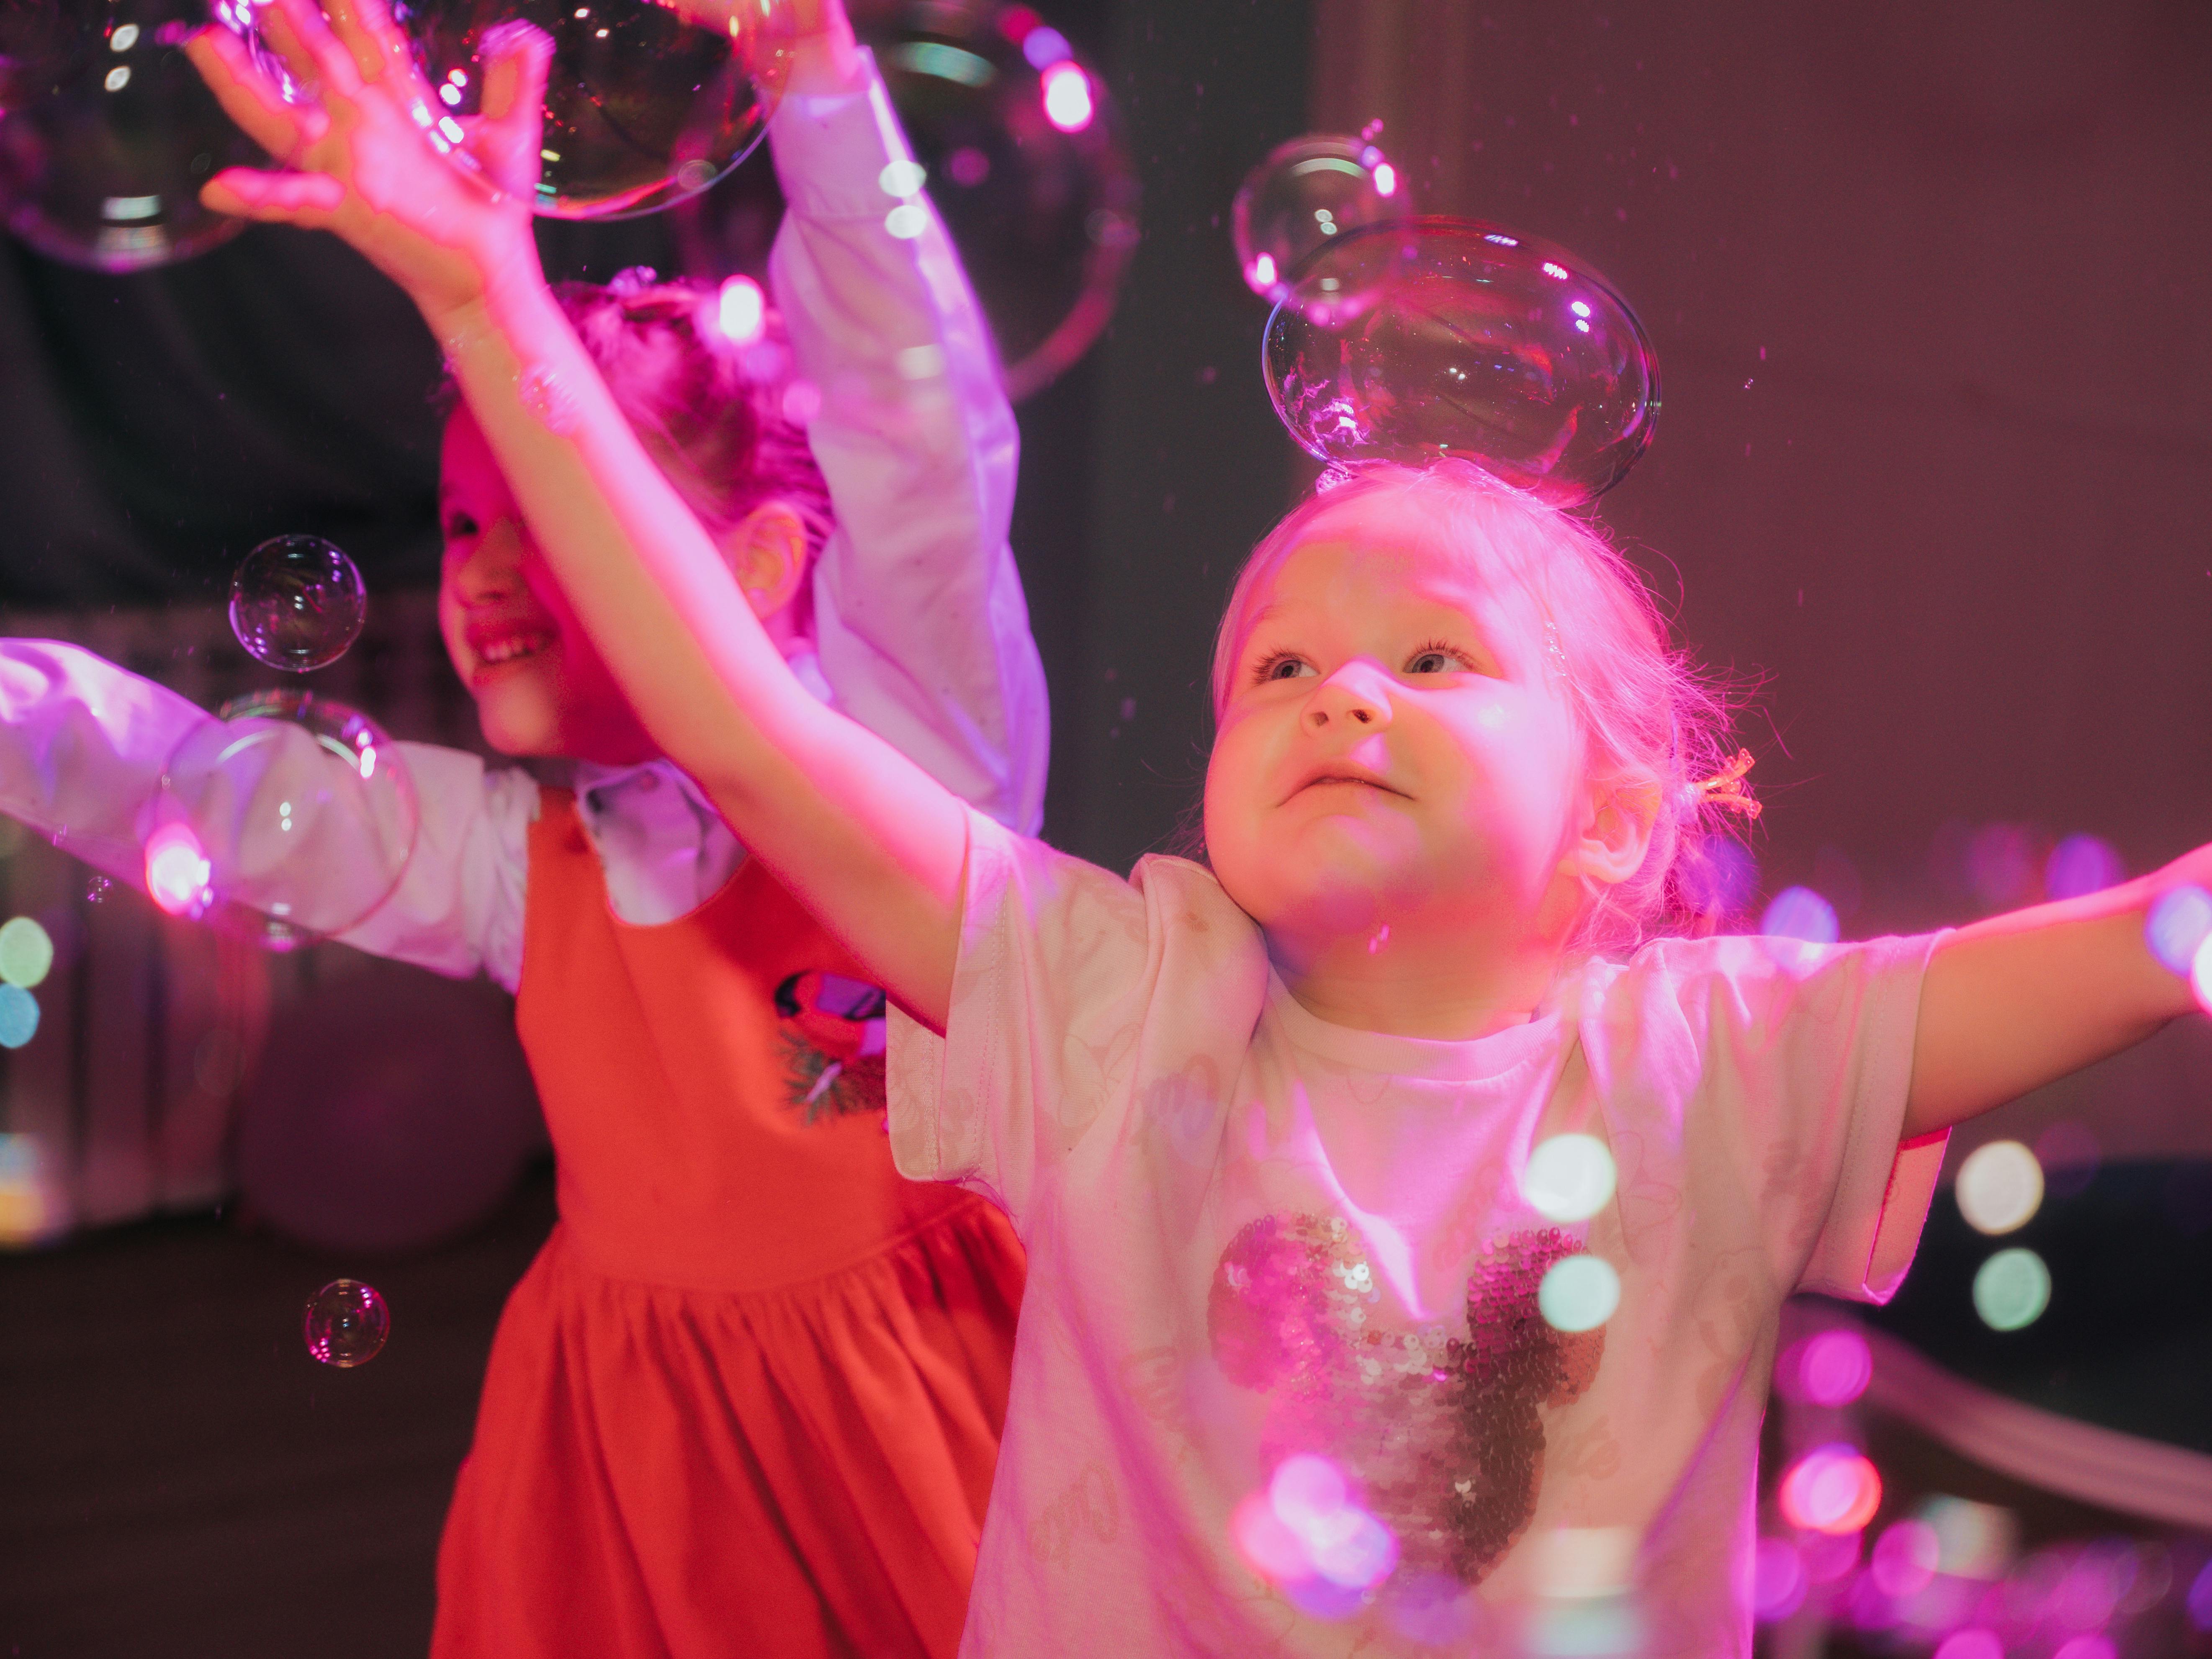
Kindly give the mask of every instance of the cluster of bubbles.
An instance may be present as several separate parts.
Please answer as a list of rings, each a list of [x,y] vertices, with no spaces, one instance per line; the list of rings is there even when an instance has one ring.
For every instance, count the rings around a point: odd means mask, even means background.
[[[2212,1630],[2212,1566],[2197,1565],[2164,1543],[2115,1538],[2070,1542],[2022,1554],[2016,1517],[2002,1508],[1939,1493],[1868,1536],[1873,1509],[1859,1527],[1804,1528],[1784,1508],[1795,1534],[1763,1536],[1756,1547],[1752,1588],[1753,1612],[1761,1623],[1779,1623],[1807,1611],[1849,1626],[1887,1650],[1932,1651],[1935,1659],[2003,1659],[2007,1654],[2034,1653],[2052,1659],[2116,1659],[2130,1623],[2178,1599],[2182,1617],[2201,1632]],[[1807,1455],[1830,1471],[1848,1465],[1846,1454],[1826,1447]],[[1840,1494],[1852,1483],[1832,1476]]]
[[[1401,225],[1412,216],[1410,196],[1396,167],[1372,140],[1372,131],[1358,138],[1312,134],[1280,145],[1252,170],[1237,191],[1232,205],[1232,235],[1241,272],[1252,291],[1273,304],[1291,299],[1296,277],[1316,252],[1337,236],[1382,224]]]
[[[347,1277],[327,1283],[307,1301],[303,1316],[303,1336],[309,1354],[319,1363],[340,1368],[350,1368],[367,1364],[380,1352],[390,1334],[390,1314],[383,1297],[374,1287]]]
[[[1594,1135],[1576,1132],[1553,1135],[1533,1148],[1521,1175],[1521,1191],[1525,1202],[1547,1219],[1562,1224],[1589,1220],[1612,1201],[1617,1185],[1617,1168],[1607,1144]],[[1539,1313],[1552,1328],[1567,1333],[1586,1332],[1605,1324],[1618,1310],[1622,1291],[1617,1270],[1601,1257],[1583,1251],[1562,1257],[1549,1267],[1538,1285]]]
[[[167,759],[143,843],[146,890],[168,915],[220,921],[280,951],[339,933],[362,921],[395,891],[412,853],[420,818],[412,781],[393,741],[364,713],[312,692],[286,686],[237,697],[186,733]],[[240,644],[263,665],[297,675],[336,662],[358,637],[365,619],[365,589],[357,568],[338,548],[312,536],[284,536],[259,545],[234,574],[228,614]]]
[[[0,926],[0,1048],[15,1049],[25,1046],[36,1033],[40,1022],[40,1006],[32,992],[46,979],[55,961],[55,946],[46,929],[35,919],[20,915]]]

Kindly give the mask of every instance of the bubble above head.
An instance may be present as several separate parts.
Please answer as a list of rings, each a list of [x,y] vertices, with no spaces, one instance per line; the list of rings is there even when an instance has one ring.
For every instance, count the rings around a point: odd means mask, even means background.
[[[307,1302],[303,1317],[303,1335],[309,1354],[320,1363],[340,1368],[351,1368],[368,1363],[380,1352],[390,1334],[390,1313],[382,1296],[371,1285],[343,1277],[324,1286]]]
[[[1649,445],[1660,401],[1656,352],[1632,311],[1607,281],[1564,248],[1480,222],[1430,216],[1348,234],[1325,245],[1301,269],[1268,323],[1262,362],[1277,412],[1298,443],[1318,459],[1341,466],[1382,460],[1418,466],[1447,457],[1462,457],[1557,507],[1583,504],[1619,483]]]
[[[395,744],[369,717],[331,699],[287,689],[237,699],[189,732],[167,760],[144,841],[146,887],[158,906],[173,915],[217,921],[280,951],[343,933],[364,920],[396,890],[414,848],[419,820],[414,785]]]
[[[419,117],[441,149],[459,143],[465,120],[479,112],[488,40],[501,24],[526,21],[553,41],[534,210],[543,216],[606,220],[654,211],[704,191],[732,169],[760,139],[787,76],[795,38],[790,0],[403,0],[393,8],[439,102]]]
[[[52,90],[0,119],[0,196],[9,231],[49,258],[83,267],[117,273],[161,265],[206,251],[242,231],[246,222],[203,208],[198,191],[216,173],[233,165],[266,165],[262,152],[232,124],[185,57],[183,43],[208,17],[202,0],[116,0],[103,12],[82,0],[70,0],[64,15],[78,20],[65,64],[52,78]],[[1,13],[27,0],[0,0]],[[0,54],[9,50],[0,28]]]
[[[1237,192],[1232,209],[1232,234],[1240,270],[1255,295],[1279,302],[1291,294],[1292,279],[1306,260],[1333,239],[1376,224],[1403,222],[1411,216],[1409,194],[1398,171],[1377,146],[1361,138],[1312,134],[1280,145],[1254,168]]]
[[[360,635],[366,617],[365,585],[353,561],[333,544],[315,536],[295,534],[271,538],[253,549],[234,573],[228,611],[231,625],[240,646],[264,665],[301,673],[325,666],[339,659]]]

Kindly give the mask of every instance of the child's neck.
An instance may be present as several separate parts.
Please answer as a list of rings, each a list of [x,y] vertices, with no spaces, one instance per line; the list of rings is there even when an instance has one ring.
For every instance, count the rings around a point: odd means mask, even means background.
[[[1362,938],[1337,934],[1318,940],[1267,935],[1271,961],[1290,992],[1309,1012],[1330,1024],[1387,1035],[1446,1041],[1469,1041],[1524,1023],[1533,1017],[1552,987],[1563,955],[1556,940],[1536,939],[1486,939],[1462,927],[1434,933],[1402,921],[1395,927],[1382,923]]]

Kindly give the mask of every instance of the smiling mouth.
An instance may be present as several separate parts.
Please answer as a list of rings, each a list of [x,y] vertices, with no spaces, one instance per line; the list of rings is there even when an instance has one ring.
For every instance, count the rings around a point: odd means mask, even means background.
[[[475,647],[479,666],[488,668],[503,665],[537,656],[551,648],[555,642],[554,635],[548,631],[524,631],[501,636]]]
[[[1407,799],[1405,793],[1371,777],[1348,774],[1327,774],[1310,779],[1293,791],[1293,797],[1319,787],[1352,786]]]

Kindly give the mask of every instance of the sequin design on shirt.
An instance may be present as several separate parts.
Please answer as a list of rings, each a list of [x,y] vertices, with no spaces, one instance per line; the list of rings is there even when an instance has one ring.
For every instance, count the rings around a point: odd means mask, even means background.
[[[801,1112],[805,1124],[860,1113],[884,1111],[886,1106],[885,999],[880,988],[831,974],[809,973],[789,976],[777,988],[774,1000],[780,1018],[787,1104]]]
[[[1539,1409],[1572,1402],[1595,1377],[1604,1333],[1560,1334],[1541,1319],[1536,1292],[1546,1269],[1581,1246],[1558,1228],[1515,1232],[1486,1242],[1467,1285],[1464,1334],[1451,1334],[1443,1323],[1395,1328],[1380,1317],[1381,1293],[1358,1233],[1342,1218],[1300,1214],[1265,1216],[1241,1228],[1220,1258],[1208,1297],[1208,1328],[1213,1354],[1232,1382],[1270,1396],[1261,1451],[1268,1466],[1302,1450],[1332,1456],[1362,1485],[1366,1506],[1397,1534],[1403,1562],[1478,1584],[1524,1531],[1534,1511],[1547,1448]]]

